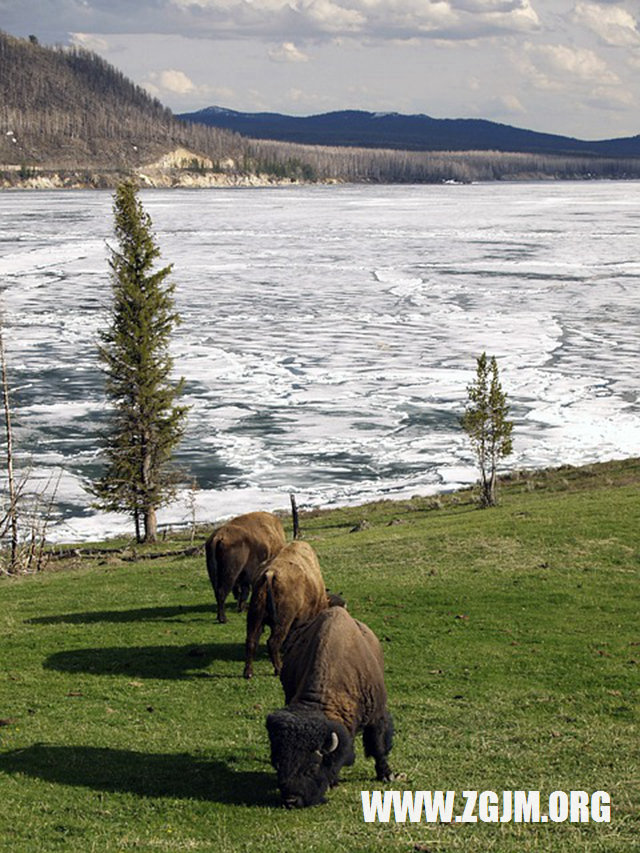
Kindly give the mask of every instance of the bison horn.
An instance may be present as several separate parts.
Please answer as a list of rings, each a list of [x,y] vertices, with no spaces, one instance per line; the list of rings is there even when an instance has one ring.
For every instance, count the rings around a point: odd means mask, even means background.
[[[338,734],[333,730],[331,737],[331,742],[328,750],[326,752],[331,753],[338,748],[339,742]]]

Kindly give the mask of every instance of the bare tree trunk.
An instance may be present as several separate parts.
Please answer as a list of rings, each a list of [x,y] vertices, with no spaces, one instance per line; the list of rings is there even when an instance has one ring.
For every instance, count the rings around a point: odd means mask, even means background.
[[[143,541],[147,543],[153,543],[157,542],[157,521],[155,507],[147,507],[144,511],[144,528],[145,532]]]
[[[11,534],[11,548],[10,571],[16,571],[18,559],[18,531],[17,498],[13,468],[13,436],[11,418],[11,412],[5,354],[2,329],[0,324],[0,363],[2,390],[7,441],[7,449],[6,453],[7,463],[7,474],[10,506],[9,511]]]
[[[142,538],[140,520],[140,512],[137,506],[134,510],[134,517],[135,531],[136,541],[138,544],[142,542]]]
[[[482,472],[482,507],[494,507],[497,505],[496,486],[496,467],[493,465],[488,473],[483,467]]]
[[[144,534],[143,541],[146,543],[155,543],[157,540],[157,523],[155,507],[150,504],[149,492],[151,484],[152,457],[149,448],[149,436],[146,430],[143,434],[141,451],[142,455],[142,481],[143,487],[142,510],[144,529]]]

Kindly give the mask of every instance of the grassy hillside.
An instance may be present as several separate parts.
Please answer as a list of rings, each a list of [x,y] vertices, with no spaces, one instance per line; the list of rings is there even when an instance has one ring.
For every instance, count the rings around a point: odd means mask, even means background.
[[[640,460],[515,477],[503,485],[499,509],[478,511],[470,493],[304,515],[302,532],[318,551],[328,586],[346,596],[351,613],[369,624],[383,641],[390,703],[397,730],[391,765],[407,778],[381,787],[358,742],[356,762],[324,806],[290,813],[279,807],[264,722],[267,712],[282,705],[282,694],[262,647],[252,682],[242,680],[244,617],[231,613],[228,625],[217,625],[202,556],[125,562],[113,555],[73,560],[43,575],[0,582],[3,671],[0,680],[0,850],[23,851],[338,851],[545,851],[629,853],[640,835],[640,773],[638,699],[640,663],[639,576]],[[364,824],[360,790],[381,789],[529,790],[606,790],[613,800],[611,823]]]

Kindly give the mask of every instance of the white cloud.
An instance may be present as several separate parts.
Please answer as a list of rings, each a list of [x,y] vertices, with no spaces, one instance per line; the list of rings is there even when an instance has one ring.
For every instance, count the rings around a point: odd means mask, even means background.
[[[332,0],[293,0],[293,2],[284,4],[293,9],[301,17],[317,27],[323,33],[346,33],[362,31],[366,24],[368,18],[357,7],[360,3],[341,0],[339,3]]]
[[[618,77],[608,66],[604,59],[590,49],[573,47],[565,45],[536,45],[528,43],[524,46],[526,55],[518,60],[534,84],[541,88],[563,88],[568,81],[595,83],[602,85],[614,85],[620,82]]]
[[[207,85],[196,85],[183,71],[174,69],[167,69],[157,72],[150,72],[142,85],[148,92],[156,97],[171,95],[179,97],[197,95],[203,97],[213,97],[227,99],[233,98],[235,94],[232,89]]]
[[[574,20],[595,33],[605,44],[623,47],[640,45],[640,34],[637,20],[626,10],[618,6],[603,6],[599,4],[584,2],[578,2],[575,7],[573,13]]]
[[[108,42],[104,39],[94,34],[77,32],[71,34],[71,44],[84,49],[96,52],[107,52],[109,48]]]
[[[632,94],[628,90],[622,89],[614,89],[606,87],[596,87],[590,94],[588,101],[591,106],[612,111],[623,109],[633,106],[635,100]]]
[[[483,38],[502,33],[532,32],[540,28],[540,22],[531,0],[136,0],[135,4],[127,0],[53,0],[43,5],[40,0],[8,0],[12,9],[8,17],[14,27],[33,26],[32,21],[37,21],[40,32],[72,32],[110,34],[172,34],[213,39],[256,36],[299,44],[301,39],[326,39],[341,35],[354,35],[385,40],[419,38],[464,39]]]
[[[506,95],[496,96],[485,103],[482,113],[488,117],[503,116],[513,116],[520,115],[526,112],[521,102],[517,96],[513,94],[504,94]]]
[[[509,30],[514,32],[535,30],[540,27],[540,20],[536,11],[528,0],[451,0],[451,5],[454,10],[471,14],[477,15],[478,21],[484,21],[490,24],[494,24],[497,28]]]
[[[190,78],[184,72],[174,69],[169,69],[161,72],[155,76],[157,80],[157,84],[162,90],[176,94],[182,95],[194,92],[196,87]]]
[[[309,57],[295,46],[294,42],[285,42],[277,48],[273,48],[268,51],[269,59],[275,62],[286,63],[292,63],[307,62]]]

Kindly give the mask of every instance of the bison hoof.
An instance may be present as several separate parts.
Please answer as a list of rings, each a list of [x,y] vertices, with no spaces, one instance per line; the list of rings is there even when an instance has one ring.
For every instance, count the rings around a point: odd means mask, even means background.
[[[253,676],[253,671],[250,669],[245,668],[243,675],[245,679],[251,679]]]
[[[406,773],[395,773],[390,770],[384,775],[379,777],[379,781],[391,782],[396,781],[406,781],[408,777]]]

